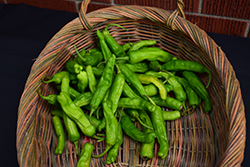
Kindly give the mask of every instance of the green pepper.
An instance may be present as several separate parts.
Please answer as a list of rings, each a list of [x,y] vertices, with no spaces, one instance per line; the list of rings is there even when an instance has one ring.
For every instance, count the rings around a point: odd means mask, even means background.
[[[77,90],[70,86],[69,87],[69,92],[71,99],[74,99],[81,94],[81,93],[77,91]],[[56,85],[57,89],[60,90],[61,90],[61,85]]]
[[[84,92],[86,88],[88,85],[89,80],[88,79],[87,72],[85,71],[81,71],[78,75],[77,73],[78,84],[77,82],[77,87],[80,92]]]
[[[181,115],[179,111],[162,111],[163,119],[165,121],[173,121],[181,117]]]
[[[166,126],[164,121],[162,111],[160,107],[158,106],[154,106],[156,107],[152,109],[150,113],[151,118],[154,129],[155,135],[156,133],[157,140],[160,146],[158,153],[158,156],[162,158],[163,160],[168,154],[169,148],[169,144],[167,136]]]
[[[83,66],[79,64],[78,63],[76,60],[77,59],[70,59],[66,61],[65,65],[66,71],[67,69],[70,73],[74,73],[77,74],[81,71],[83,70]]]
[[[182,70],[195,72],[202,73],[208,73],[209,75],[209,80],[207,84],[206,88],[208,87],[211,81],[212,75],[210,71],[203,65],[197,62],[185,60],[173,60],[175,61],[171,61],[164,64],[162,66],[163,69],[169,71],[184,71]]]
[[[105,138],[106,144],[106,148],[104,152],[102,154],[95,156],[91,155],[96,158],[97,158],[102,156],[110,150],[115,144],[117,140],[118,132],[118,122],[111,109],[105,101],[103,103],[103,111],[106,123],[106,127],[105,129],[106,133]]]
[[[159,90],[160,97],[164,100],[167,98],[167,91],[165,86],[162,81],[158,79],[154,76],[143,74],[138,74],[137,76],[139,80],[142,84],[149,84],[151,83],[155,85]]]
[[[87,67],[86,65],[86,71],[88,78],[89,88],[92,93],[94,93],[96,91],[97,83],[95,76],[93,72],[92,66],[88,65]]]
[[[128,51],[127,53],[128,57],[125,57],[121,59],[127,60],[132,64],[138,63],[144,61],[144,60],[153,61],[158,60],[156,61],[166,62],[170,61],[172,58],[172,56],[167,52],[159,48],[155,47],[144,47],[140,49],[135,51]]]
[[[47,77],[44,79],[50,79],[46,81],[44,80],[42,81],[45,83],[49,83],[53,82],[57,84],[61,84],[62,80],[65,76],[65,75],[69,75],[69,72],[67,71],[63,71],[59,72],[53,75],[51,79],[51,77]]]
[[[112,53],[107,44],[105,40],[105,36],[101,33],[99,29],[97,29],[96,33],[99,40],[100,47],[103,54],[104,60],[107,61],[112,55]]]
[[[148,160],[153,158],[154,154],[153,150],[154,148],[155,140],[151,141],[153,142],[147,143],[142,143],[140,154],[143,160]],[[139,110],[140,119],[141,119],[143,123],[152,128],[149,128],[143,127],[143,131],[146,133],[150,133],[154,132],[152,123],[150,118],[146,112],[145,110]]]
[[[129,85],[125,82],[124,85],[123,91],[123,95],[130,98],[135,98],[140,99],[141,97],[134,92]]]
[[[185,71],[182,73],[184,77],[188,82],[191,87],[204,101],[204,111],[207,113],[212,110],[212,103],[211,98],[209,94],[201,80],[197,75],[192,72],[188,71]]]
[[[147,96],[146,92],[143,86],[135,73],[130,70],[125,64],[119,64],[118,66],[120,67],[121,71],[124,75],[126,80],[134,86],[134,87],[139,93],[143,98],[147,100],[148,99],[144,96]]]
[[[107,92],[109,88],[110,88],[112,84],[114,68],[115,64],[116,57],[113,54],[112,57],[110,57],[105,67],[104,71],[98,84],[97,87],[96,91],[94,93],[90,103],[91,108],[90,115],[91,116],[96,110],[99,106]]]
[[[62,154],[63,150],[64,150],[65,142],[65,135],[63,126],[61,121],[59,117],[57,116],[53,116],[52,121],[54,129],[56,133],[57,139],[57,146],[55,150],[55,154],[58,155],[58,154]]]
[[[96,67],[92,67],[93,72],[96,77],[101,77],[103,73],[104,69],[105,68]]]
[[[77,163],[77,167],[88,167],[90,166],[91,158],[92,153],[94,149],[94,146],[91,144],[87,142],[86,142],[83,147],[81,153],[80,157]]]
[[[76,106],[81,107],[85,106],[89,104],[90,104],[91,100],[92,100],[93,94],[90,92],[84,92],[82,93],[73,100],[73,102],[74,102]]]
[[[95,135],[96,129],[85,116],[83,113],[83,112],[80,107],[77,107],[73,102],[68,94],[64,92],[60,92],[60,93],[57,97],[58,102],[60,103],[61,107],[66,114],[74,121],[75,121],[78,126],[85,135],[91,137]]]
[[[146,110],[151,111],[152,107],[153,108],[155,107],[149,102],[145,100],[140,98],[141,99],[133,98],[120,98],[118,105],[118,107],[122,107],[126,109],[126,108],[131,109],[142,110]]]
[[[38,90],[38,94],[40,97],[41,98],[47,101],[48,103],[53,105],[57,107],[58,109],[60,106],[60,105],[57,100],[57,95],[55,94],[49,94],[48,96],[44,96],[41,94],[41,90]]]
[[[129,50],[130,51],[135,51],[143,47],[147,46],[151,46],[156,44],[156,40],[140,40],[140,41],[133,44]]]
[[[144,88],[148,96],[153,96],[158,94],[158,92],[159,92],[157,87],[153,84],[147,84],[149,85],[145,85]]]
[[[181,110],[183,107],[183,103],[176,99],[168,96],[166,99],[167,100],[162,100],[160,96],[157,95],[155,96],[150,97],[153,102],[157,105],[163,107],[171,108],[172,109],[177,110]]]
[[[119,57],[123,57],[127,55],[126,54],[122,46],[117,43],[115,39],[111,36],[108,30],[108,27],[111,26],[117,26],[123,29],[125,29],[125,28],[117,24],[108,24],[104,29],[102,32],[103,36],[104,35],[106,43],[107,43],[113,54],[114,52],[115,56]]]
[[[148,63],[140,63],[132,64],[126,63],[125,65],[132,71],[138,73],[144,73],[149,70],[149,68],[147,64]]]
[[[149,68],[154,71],[160,71],[162,68],[161,64],[156,60],[152,61],[150,61],[149,64]]]
[[[118,126],[118,131],[117,140],[115,144],[109,151],[107,156],[106,163],[109,164],[113,163],[116,159],[119,151],[119,147],[122,145],[123,141],[123,133],[120,123]]]
[[[133,44],[134,43],[128,42],[130,43],[127,43],[123,45],[122,46],[124,51],[126,51],[130,49]]]
[[[149,143],[153,141],[153,139],[154,141],[156,136],[154,132],[148,133],[144,133],[142,132],[137,128],[136,127],[132,122],[127,115],[122,115],[121,120],[121,125],[124,132],[130,137],[136,141],[145,143]]]
[[[63,119],[65,127],[67,131],[68,137],[70,140],[70,141],[74,143],[76,150],[77,156],[78,154],[78,141],[80,138],[80,134],[77,127],[76,123],[71,119],[66,115],[68,114],[63,113]]]

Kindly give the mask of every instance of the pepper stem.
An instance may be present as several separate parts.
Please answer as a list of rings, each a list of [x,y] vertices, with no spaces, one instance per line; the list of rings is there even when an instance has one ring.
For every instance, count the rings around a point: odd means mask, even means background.
[[[148,126],[149,125],[144,124],[139,117],[136,117],[136,118],[142,126],[143,126],[149,129],[153,130],[153,128]]]
[[[84,63],[86,61],[82,56],[77,49],[75,45],[74,46],[75,50],[77,54]]]
[[[111,24],[113,23],[109,24],[105,27],[105,29],[103,30],[107,31],[108,27],[111,26],[116,26],[121,28],[127,31],[129,31],[127,29],[122,26],[117,24]]]
[[[104,154],[105,154],[109,151],[112,146],[107,145],[106,150],[102,153],[99,155],[92,155],[92,157],[97,158],[104,156]]]

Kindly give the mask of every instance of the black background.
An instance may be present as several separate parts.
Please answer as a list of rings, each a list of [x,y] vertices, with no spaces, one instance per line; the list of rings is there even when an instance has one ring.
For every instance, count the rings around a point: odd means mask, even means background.
[[[74,13],[44,9],[29,6],[22,4],[16,5],[4,4],[0,4],[0,87],[0,106],[1,110],[0,115],[0,166],[6,166],[13,167],[18,166],[16,151],[16,136],[17,114],[20,98],[24,88],[24,86],[35,58],[36,58],[51,38],[66,24],[78,16],[78,14]],[[222,49],[226,54],[233,67],[240,82],[243,99],[245,106],[247,125],[247,138],[250,133],[248,120],[250,116],[248,111],[250,104],[249,96],[250,92],[249,86],[250,86],[249,60],[250,52],[250,39],[246,38],[210,33],[208,33]],[[246,140],[245,157],[242,166],[246,167],[250,166],[249,153],[250,142]]]

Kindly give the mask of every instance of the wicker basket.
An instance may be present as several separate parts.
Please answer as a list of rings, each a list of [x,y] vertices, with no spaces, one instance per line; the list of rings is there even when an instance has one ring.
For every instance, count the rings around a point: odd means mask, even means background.
[[[195,25],[186,20],[183,11],[184,5],[181,0],[177,0],[178,8],[173,13],[159,8],[139,6],[114,6],[97,10],[90,13],[86,14],[87,8],[90,0],[84,0],[79,13],[79,18],[74,19],[66,25],[49,41],[32,66],[31,71],[26,83],[25,88],[20,101],[18,112],[17,133],[17,140],[16,145],[19,165],[27,167],[36,166],[75,166],[78,159],[74,145],[67,139],[63,154],[57,156],[53,153],[56,145],[56,137],[51,122],[51,116],[50,112],[52,108],[46,101],[40,99],[37,94],[37,90],[41,89],[43,94],[47,95],[52,93],[56,90],[51,85],[42,83],[41,80],[46,76],[50,76],[63,69],[65,61],[69,59],[71,55],[75,53],[73,46],[75,44],[79,48],[90,49],[96,47],[96,30],[104,28],[107,23],[116,23],[126,27],[128,32],[116,27],[110,29],[111,34],[121,44],[127,43],[128,41],[133,42],[143,39],[153,39],[157,40],[157,46],[169,52],[177,58],[196,61],[202,63],[212,72],[213,78],[211,84],[208,89],[213,101],[213,110],[209,115],[202,111],[202,108],[198,108],[194,114],[188,116],[184,116],[179,120],[166,122],[166,124],[170,147],[169,154],[166,159],[160,159],[157,155],[157,142],[155,145],[155,155],[153,159],[148,161],[143,161],[140,157],[140,143],[135,142],[125,135],[124,140],[119,152],[116,162],[109,166],[193,166],[240,166],[244,158],[244,154],[246,135],[246,122],[243,103],[240,86],[233,69],[225,54],[209,36],[205,32]],[[99,158],[92,158],[91,162],[92,166],[105,166],[105,160],[106,156]],[[97,143],[93,140],[95,147],[94,154],[100,154],[105,146],[105,142]],[[81,147],[89,138],[82,136],[80,142]],[[204,75],[199,76],[206,82],[208,76]]]

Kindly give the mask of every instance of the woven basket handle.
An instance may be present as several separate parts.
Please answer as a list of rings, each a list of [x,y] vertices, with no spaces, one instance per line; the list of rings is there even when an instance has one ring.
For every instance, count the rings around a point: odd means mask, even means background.
[[[92,26],[88,19],[86,14],[88,5],[89,4],[91,0],[83,0],[81,4],[81,7],[79,13],[79,18],[81,23],[86,30],[92,29]],[[166,24],[173,29],[173,25],[177,16],[179,15],[184,18],[185,18],[185,14],[184,14],[183,10],[185,6],[182,0],[177,0],[177,8],[168,18]],[[147,19],[149,19],[148,17]]]

